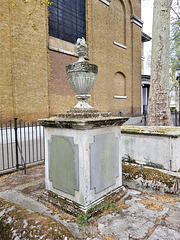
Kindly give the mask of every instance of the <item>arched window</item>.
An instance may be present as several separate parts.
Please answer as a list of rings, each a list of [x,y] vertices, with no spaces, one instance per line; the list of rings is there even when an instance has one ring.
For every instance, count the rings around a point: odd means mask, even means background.
[[[49,35],[56,38],[73,43],[75,43],[78,37],[86,37],[86,31],[85,10],[85,0],[72,0],[74,1],[66,0],[53,0],[53,4],[49,6]]]
[[[112,83],[113,89],[113,95],[127,96],[126,95],[126,79],[123,73],[119,72],[117,72],[114,76],[113,81],[113,85]]]
[[[126,14],[124,2],[119,0],[114,0],[113,4],[111,6],[111,12],[112,10],[111,19],[112,32],[113,38],[115,43],[118,43],[125,46],[126,44]]]

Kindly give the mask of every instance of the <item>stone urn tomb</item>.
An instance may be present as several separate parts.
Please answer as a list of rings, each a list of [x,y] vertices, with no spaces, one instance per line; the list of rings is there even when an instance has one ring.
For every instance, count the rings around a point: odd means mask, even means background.
[[[85,212],[114,193],[121,192],[122,186],[121,148],[120,141],[120,126],[128,119],[118,116],[112,116],[108,113],[100,113],[87,103],[87,99],[90,97],[89,92],[95,83],[98,67],[85,61],[84,58],[87,46],[83,38],[77,40],[76,46],[79,57],[78,61],[65,67],[70,84],[76,93],[76,97],[78,102],[75,107],[63,114],[55,114],[52,118],[39,120],[40,124],[44,126],[45,134],[45,184],[46,192],[44,196],[50,202],[64,210],[78,216],[80,211]]]

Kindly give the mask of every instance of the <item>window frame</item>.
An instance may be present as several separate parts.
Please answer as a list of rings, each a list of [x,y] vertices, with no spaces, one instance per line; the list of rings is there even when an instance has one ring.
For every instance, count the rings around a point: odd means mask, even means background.
[[[84,0],[84,11],[85,12],[81,13],[81,8],[78,8],[79,5],[76,5],[76,8],[74,16],[76,16],[76,20],[75,25],[76,31],[73,35],[70,41],[64,37],[63,38],[65,39],[61,39],[60,36],[61,34],[65,36],[66,32],[60,33],[60,31],[57,35],[59,36],[57,37],[52,34],[51,34],[53,30],[50,30],[51,23],[53,23],[53,22],[50,18],[48,23],[49,29],[49,43],[48,45],[50,50],[51,50],[68,54],[75,56],[77,56],[75,45],[75,39],[77,40],[78,37],[85,37],[86,39],[86,0]],[[62,5],[61,11],[58,12],[56,13],[59,14],[63,12],[63,16],[62,14],[60,17],[59,19],[57,14],[57,16],[58,20],[56,18],[56,24],[58,24],[58,22],[64,19],[65,19],[65,14]],[[81,28],[81,26],[81,24],[78,24],[78,11],[80,11],[80,17],[84,16],[82,25],[82,32],[79,30]],[[57,7],[57,12],[60,6],[58,9],[58,2],[56,2],[56,6],[53,8],[56,9]],[[68,18],[67,23],[68,21],[69,27],[71,23],[71,19]],[[58,27],[56,26],[54,31],[58,30],[59,31],[59,25]],[[50,9],[53,4],[51,5],[50,5],[48,10],[51,15]],[[83,36],[78,36],[78,34],[80,35],[81,32]],[[59,4],[62,3],[63,5],[63,1],[61,2],[60,0]],[[67,13],[70,9],[71,8],[68,9],[67,7]],[[64,25],[62,29],[65,28],[65,25]],[[72,43],[72,39],[74,38],[74,40]],[[67,1],[67,5],[69,4]],[[78,27],[80,27],[80,28],[78,30]],[[71,27],[68,28],[71,29]],[[64,24],[63,22],[62,25]]]

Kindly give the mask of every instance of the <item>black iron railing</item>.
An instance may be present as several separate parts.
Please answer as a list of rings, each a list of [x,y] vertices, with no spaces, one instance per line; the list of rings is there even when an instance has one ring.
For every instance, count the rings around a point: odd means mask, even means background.
[[[18,121],[17,118],[14,118],[14,121],[10,121],[5,124],[0,124],[0,174],[5,172],[9,170],[15,170],[23,167],[26,173],[26,166],[42,161],[44,161],[45,157],[44,146],[44,132],[43,127],[36,123],[22,123],[22,120]]]
[[[173,122],[175,126],[180,126],[180,112],[175,109],[175,111],[173,112],[171,112]]]
[[[171,111],[171,115],[173,123],[174,126],[178,126],[179,128],[180,124],[180,113],[176,110],[172,112]],[[143,121],[142,122],[144,126],[146,126],[148,121],[148,115],[146,111],[143,111]]]

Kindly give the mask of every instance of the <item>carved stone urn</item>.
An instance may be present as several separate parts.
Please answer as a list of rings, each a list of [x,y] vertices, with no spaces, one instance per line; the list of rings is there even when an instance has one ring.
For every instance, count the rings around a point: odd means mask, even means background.
[[[79,57],[78,61],[74,63],[67,66],[66,65],[66,70],[69,82],[72,88],[76,93],[76,98],[78,102],[74,108],[74,109],[85,110],[91,110],[94,108],[88,104],[87,99],[92,95],[88,94],[91,89],[93,86],[96,80],[96,76],[98,71],[98,69],[97,65],[86,62],[84,58],[86,54],[86,51],[87,47],[85,39],[83,37],[82,39],[78,38],[76,44],[77,54],[78,52]]]

